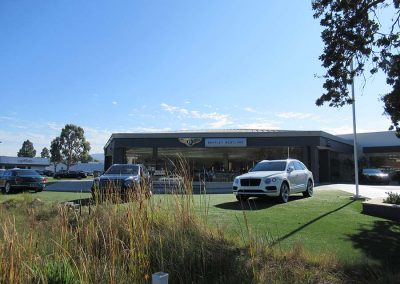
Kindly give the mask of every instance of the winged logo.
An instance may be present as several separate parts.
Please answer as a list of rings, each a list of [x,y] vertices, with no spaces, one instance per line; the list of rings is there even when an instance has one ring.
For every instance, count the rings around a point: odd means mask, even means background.
[[[189,147],[191,147],[195,145],[196,144],[197,144],[202,141],[202,138],[179,138],[179,141]]]

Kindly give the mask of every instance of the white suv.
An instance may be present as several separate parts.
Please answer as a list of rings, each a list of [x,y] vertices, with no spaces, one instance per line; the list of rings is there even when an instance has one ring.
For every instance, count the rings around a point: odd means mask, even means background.
[[[259,197],[264,196],[279,197],[281,202],[286,203],[289,199],[289,195],[292,193],[298,193],[302,192],[305,197],[311,197],[313,194],[313,190],[314,182],[312,172],[308,170],[302,162],[292,159],[285,160],[264,160],[255,165],[248,173],[238,176],[234,179],[233,186],[233,192],[238,201],[244,201],[251,197]]]

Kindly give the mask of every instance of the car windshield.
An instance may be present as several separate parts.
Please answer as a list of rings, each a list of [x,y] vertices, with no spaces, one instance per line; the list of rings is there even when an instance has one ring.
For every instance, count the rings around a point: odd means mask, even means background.
[[[21,176],[28,175],[26,176],[35,175],[39,175],[39,173],[34,170],[17,170],[16,173],[16,175]]]
[[[261,162],[257,164],[256,165],[251,171],[253,172],[256,171],[284,171],[286,167],[286,161],[268,161],[264,162]]]
[[[139,167],[136,165],[113,165],[107,170],[106,174],[110,174],[125,175],[137,175]]]
[[[364,169],[363,172],[367,174],[379,174],[383,173],[383,171],[379,169]]]

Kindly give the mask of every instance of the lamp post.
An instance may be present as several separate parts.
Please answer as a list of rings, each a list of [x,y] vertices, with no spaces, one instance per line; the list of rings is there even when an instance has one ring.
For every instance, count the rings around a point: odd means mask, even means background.
[[[354,81],[355,77],[354,75],[352,82],[351,90],[352,94],[352,107],[353,127],[353,135],[354,147],[353,145],[354,151],[354,163],[355,179],[356,193],[353,198],[357,199],[361,197],[359,193],[359,186],[358,165],[358,152],[357,145],[356,124],[355,104],[355,100]],[[351,62],[351,73],[353,73],[353,59]]]

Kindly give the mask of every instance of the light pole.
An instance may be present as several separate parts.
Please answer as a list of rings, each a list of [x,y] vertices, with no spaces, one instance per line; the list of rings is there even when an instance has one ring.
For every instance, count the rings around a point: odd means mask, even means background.
[[[353,136],[354,146],[353,144],[354,152],[354,163],[355,179],[356,193],[353,198],[357,199],[361,197],[359,193],[359,186],[358,165],[358,154],[357,143],[356,124],[355,103],[355,99],[354,82],[355,76],[353,76],[352,84],[351,88],[352,94],[352,107],[353,127]],[[351,65],[351,72],[353,75],[353,60],[352,58]]]

